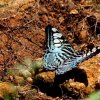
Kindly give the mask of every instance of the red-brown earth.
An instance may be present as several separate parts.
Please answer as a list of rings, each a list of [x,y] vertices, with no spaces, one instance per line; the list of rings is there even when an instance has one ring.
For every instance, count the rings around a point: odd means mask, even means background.
[[[94,46],[100,46],[100,12],[98,2],[99,1],[93,2],[90,0],[76,0],[78,1],[70,0],[22,0],[24,1],[16,0],[15,1],[9,0],[1,0],[0,3],[0,81],[1,79],[0,86],[0,97],[2,98],[6,98],[5,93],[13,96],[11,97],[15,100],[17,97],[21,99],[30,100],[36,99],[39,100],[47,100],[74,99],[78,99],[88,97],[86,96],[97,89],[100,89],[100,54],[99,54],[80,64],[79,64],[77,69],[74,69],[67,74],[61,77],[56,77],[54,72],[49,71],[45,72],[38,71],[37,73],[32,72],[32,70],[27,71],[27,67],[22,75],[16,73],[16,71],[12,72],[9,75],[8,70],[10,69],[17,68],[21,68],[18,66],[23,65],[21,71],[25,67],[23,64],[24,59],[30,58],[30,60],[34,61],[39,58],[42,59],[43,56],[45,52],[45,43],[46,45],[45,36],[45,27],[49,24],[50,24],[57,28],[64,34],[75,50],[80,52],[90,48]],[[26,72],[28,73],[26,76]],[[17,93],[13,92],[16,91]],[[17,88],[12,88],[15,87]],[[4,90],[6,91],[1,91]]]

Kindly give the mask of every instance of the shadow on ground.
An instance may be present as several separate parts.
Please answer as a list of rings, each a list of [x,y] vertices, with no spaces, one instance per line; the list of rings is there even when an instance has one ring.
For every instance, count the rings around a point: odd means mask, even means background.
[[[50,83],[46,82],[41,79],[36,80],[36,83],[35,83],[39,88],[41,91],[45,93],[49,96],[55,97],[60,96],[64,95],[62,94],[65,93],[69,93],[67,95],[73,94],[71,92],[66,89],[63,88],[62,85],[64,82],[67,82],[67,80],[72,79],[74,79],[76,83],[77,82],[84,83],[86,87],[87,85],[88,87],[88,82],[86,72],[82,69],[76,68],[68,72],[63,75],[57,76],[55,76],[54,83]],[[77,98],[79,98],[78,96]]]

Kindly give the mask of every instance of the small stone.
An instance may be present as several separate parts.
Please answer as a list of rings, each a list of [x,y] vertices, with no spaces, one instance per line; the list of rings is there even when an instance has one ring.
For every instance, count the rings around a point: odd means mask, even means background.
[[[24,83],[25,82],[24,78],[19,76],[15,76],[14,79],[15,77],[15,83],[20,84]]]
[[[28,77],[27,80],[29,83],[33,83],[33,79],[30,77]]]
[[[87,41],[87,37],[88,33],[87,30],[82,30],[80,33],[80,37],[79,35],[80,39],[80,40],[85,41],[83,42]]]
[[[64,21],[64,17],[59,17],[59,22],[62,23]]]
[[[74,9],[70,11],[70,14],[78,14],[79,12],[75,9]]]
[[[35,79],[37,80],[40,79],[44,81],[44,83],[53,83],[55,78],[55,72],[47,71],[49,72],[44,72],[37,75],[36,75]]]

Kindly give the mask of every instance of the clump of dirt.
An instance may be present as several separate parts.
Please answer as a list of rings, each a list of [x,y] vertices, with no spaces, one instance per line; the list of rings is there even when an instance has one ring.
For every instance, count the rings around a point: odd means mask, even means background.
[[[23,88],[23,91],[18,88],[21,94],[19,98],[23,98],[26,100],[28,100],[24,98],[30,98],[30,100],[33,99],[27,95],[33,93],[32,89],[36,87],[36,90],[41,89],[36,93],[34,94],[35,96],[40,98],[47,99],[47,98],[53,100],[53,98],[46,95],[47,94],[54,97],[59,99],[64,98],[68,99],[83,98],[96,89],[97,87],[100,88],[100,80],[99,82],[100,71],[99,73],[100,68],[99,66],[100,58],[97,54],[94,58],[80,64],[79,67],[82,71],[76,69],[70,72],[68,72],[68,75],[64,77],[64,76],[60,78],[55,76],[55,72],[45,72],[37,74],[32,72],[32,70],[30,70],[31,76],[27,77],[19,76],[16,75],[16,77],[8,74],[7,70],[10,69],[16,68],[16,64],[22,65],[23,63],[23,59],[28,58],[32,59],[32,61],[33,61],[39,58],[42,58],[45,52],[46,47],[45,46],[46,41],[45,40],[45,27],[49,24],[57,28],[63,33],[74,48],[77,51],[82,51],[90,48],[94,46],[100,45],[100,11],[98,10],[99,6],[97,2],[93,2],[90,0],[59,0],[61,1],[55,0],[22,0],[24,1],[18,0],[1,0],[0,3],[0,12],[1,10],[0,17],[0,77],[1,81],[7,81],[11,82],[16,85],[21,84],[22,86],[26,86],[29,85],[27,92],[28,90],[27,94]],[[84,78],[82,81],[80,72],[82,72],[82,77]],[[79,72],[79,75],[74,74]],[[58,91],[56,94],[52,94],[57,91]],[[20,67],[26,67],[24,66],[26,65],[22,66]],[[66,83],[66,80],[70,80],[68,81]],[[35,85],[37,86],[33,86],[33,84]],[[42,89],[46,87],[46,89]],[[97,74],[96,72],[98,70]],[[75,77],[73,76],[76,75]],[[39,91],[41,90],[42,92]],[[49,93],[52,92],[51,94]],[[59,98],[57,97],[60,96]]]

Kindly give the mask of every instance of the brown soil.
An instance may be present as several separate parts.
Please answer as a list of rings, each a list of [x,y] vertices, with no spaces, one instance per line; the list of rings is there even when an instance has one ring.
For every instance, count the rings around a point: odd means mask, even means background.
[[[0,3],[0,12],[1,10],[0,19],[0,77],[1,81],[8,81],[13,83],[12,80],[14,80],[10,75],[10,80],[7,74],[7,69],[10,68],[14,68],[18,63],[22,64],[24,58],[31,58],[33,61],[38,58],[42,58],[46,48],[45,47],[45,27],[49,24],[50,24],[57,28],[62,32],[63,32],[66,37],[71,44],[75,49],[77,51],[82,51],[90,48],[94,46],[100,45],[100,16],[100,12],[98,9],[99,5],[95,2],[89,2],[89,0],[76,0],[78,1],[70,0],[25,0],[21,3],[20,0],[15,0],[13,3],[12,0],[1,0]],[[65,98],[72,99],[84,98],[86,96],[97,88],[99,89],[100,87],[100,55],[97,55],[91,59],[79,65],[80,69],[84,69],[87,77],[85,81],[81,82],[76,80],[76,82],[73,78],[69,78],[69,82],[67,82],[61,83],[62,87],[60,88],[59,88],[55,86],[48,86],[47,83],[50,85],[53,84],[55,76],[53,72],[42,73],[43,77],[40,72],[40,74],[36,75],[35,79],[44,79],[44,81],[43,85],[45,88],[45,82],[47,82],[46,85],[49,89],[55,89],[56,91],[60,91],[60,93],[59,93],[55,95],[49,93],[45,90],[42,91],[41,88],[38,93],[36,91],[33,97],[38,100],[38,99],[49,100]],[[27,89],[30,92],[25,93],[25,91],[21,93],[20,99],[24,97],[25,100],[31,100],[33,99],[27,95],[32,95],[33,91],[30,90],[32,90],[34,86]],[[64,94],[61,94],[61,89],[62,88],[64,88]],[[88,83],[87,85],[84,83],[87,79]],[[48,96],[45,94],[49,94],[50,96],[54,96],[54,98]],[[38,89],[42,87],[37,85]],[[3,99],[3,93],[2,95],[0,93],[0,95]],[[72,71],[77,73],[76,69],[75,71]],[[78,73],[81,71],[79,69]],[[36,82],[35,86],[38,83]],[[27,83],[25,83],[26,87]],[[42,92],[40,92],[41,89]],[[47,75],[46,77],[44,76]],[[33,84],[32,82],[31,85]],[[73,94],[71,95],[68,94]]]

